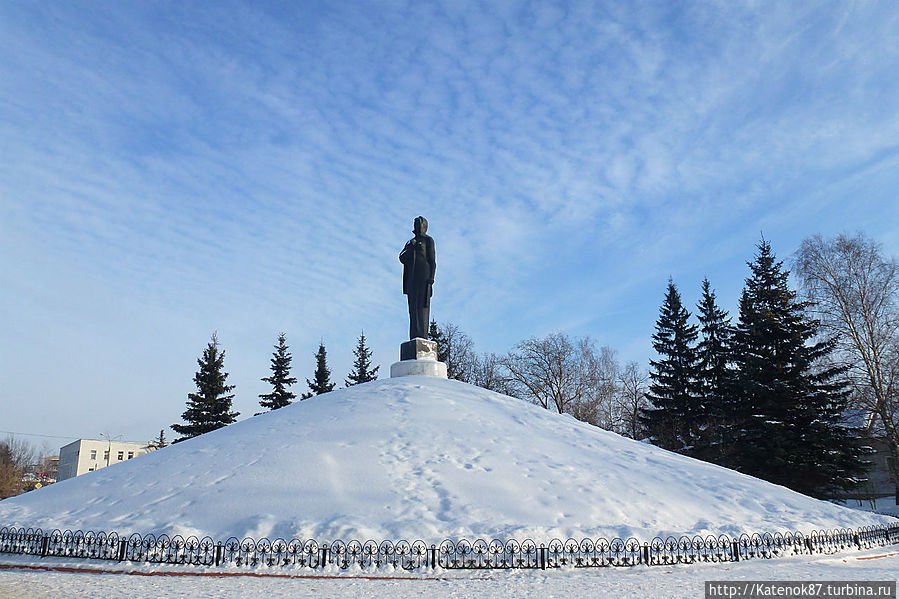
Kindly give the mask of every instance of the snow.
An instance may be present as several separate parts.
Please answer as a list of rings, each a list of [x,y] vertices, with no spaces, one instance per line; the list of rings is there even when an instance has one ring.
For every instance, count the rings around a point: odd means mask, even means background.
[[[133,599],[168,597],[261,599],[270,597],[319,598],[389,597],[396,599],[427,597],[541,598],[572,597],[645,598],[649,597],[692,598],[704,596],[704,581],[788,580],[793,581],[854,580],[895,581],[899,566],[899,554],[888,547],[833,556],[805,556],[767,560],[761,559],[736,563],[570,570],[538,571],[471,571],[419,576],[404,574],[394,577],[352,578],[321,578],[228,577],[224,578],[119,575],[12,570],[0,570],[0,597],[92,599],[96,597],[126,597]],[[0,566],[25,565],[86,567],[84,561],[45,560],[38,562],[30,558],[16,558],[0,555]],[[121,565],[122,569],[142,572],[173,571],[169,569]],[[98,567],[109,568],[108,562]]]
[[[895,519],[829,504],[741,474],[640,443],[517,400],[456,381],[414,376],[381,380],[318,396],[96,472],[0,502],[0,524],[10,526],[209,536],[219,540],[245,537],[382,540],[417,539],[436,544],[446,538],[526,539],[545,542],[553,538],[636,537],[641,540],[674,535],[801,531],[895,523]]]
[[[895,496],[891,495],[889,496],[862,500],[852,499],[847,499],[838,501],[839,505],[850,507],[855,509],[899,517],[899,505],[897,505]]]

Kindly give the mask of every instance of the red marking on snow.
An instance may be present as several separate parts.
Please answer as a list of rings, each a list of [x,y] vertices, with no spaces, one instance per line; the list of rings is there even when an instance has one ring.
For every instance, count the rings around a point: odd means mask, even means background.
[[[82,568],[67,566],[56,566],[0,564],[0,570],[20,570],[47,571],[69,573],[104,574],[119,574],[139,576],[164,576],[177,577],[184,576],[221,578],[238,577],[273,578],[323,580],[359,579],[375,581],[382,580],[408,580],[412,581],[419,580],[430,581],[453,580],[447,577],[411,577],[389,576],[353,575],[316,575],[268,574],[253,572],[200,572],[178,571],[147,571]],[[488,578],[479,578],[485,580]]]
[[[899,555],[899,551],[891,553],[879,555],[860,557],[854,559],[861,560],[866,560],[877,559],[886,557],[890,557]]]

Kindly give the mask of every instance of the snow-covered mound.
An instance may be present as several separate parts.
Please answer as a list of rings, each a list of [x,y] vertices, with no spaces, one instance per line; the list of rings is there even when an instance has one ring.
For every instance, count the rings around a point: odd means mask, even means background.
[[[462,537],[534,539],[633,536],[648,540],[657,535],[795,531],[889,523],[896,520],[828,504],[754,478],[640,443],[508,397],[458,382],[426,377],[408,377],[382,380],[322,395],[120,464],[0,502],[0,525],[147,533],[210,535],[218,540],[234,536],[333,539],[420,539],[430,542]]]

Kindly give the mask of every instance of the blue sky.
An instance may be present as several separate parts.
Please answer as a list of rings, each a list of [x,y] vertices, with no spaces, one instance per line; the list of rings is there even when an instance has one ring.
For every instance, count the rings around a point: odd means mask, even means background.
[[[286,331],[300,380],[313,374],[313,353],[323,337],[336,381],[349,371],[355,339],[364,328],[385,376],[408,329],[398,254],[418,214],[428,217],[439,260],[431,316],[463,327],[480,351],[504,352],[521,339],[558,330],[616,348],[622,360],[648,361],[653,327],[669,275],[692,306],[707,275],[725,308],[733,311],[756,243],[763,232],[780,258],[788,259],[804,236],[862,230],[899,255],[899,14],[895,2],[589,2],[417,2],[400,3],[0,2],[0,345],[0,430],[77,437],[116,436],[144,442],[181,417],[197,359],[213,331],[218,331],[243,417],[256,412],[277,332]]]

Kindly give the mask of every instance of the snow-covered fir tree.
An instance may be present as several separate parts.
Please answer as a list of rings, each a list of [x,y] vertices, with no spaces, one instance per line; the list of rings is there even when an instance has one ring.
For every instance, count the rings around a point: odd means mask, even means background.
[[[357,341],[357,345],[354,351],[355,359],[353,369],[345,380],[345,384],[347,387],[376,380],[378,376],[379,365],[372,368],[371,358],[372,354],[371,349],[367,347],[364,331],[362,331]]]
[[[444,336],[437,323],[435,320],[431,320],[429,327],[428,336],[429,340],[434,341],[437,345],[437,360],[446,363],[447,357],[447,349]]]
[[[683,304],[678,289],[670,279],[653,336],[653,346],[659,359],[650,361],[650,376],[652,380],[647,397],[653,406],[644,411],[642,421],[652,442],[663,448],[688,454],[693,450],[699,434],[702,415],[699,410],[697,387],[698,360],[694,346],[697,336],[697,327],[689,323],[690,314]]]
[[[163,428],[159,433],[158,437],[150,441],[147,445],[148,449],[158,450],[169,445],[165,437],[164,430]]]
[[[327,356],[325,347],[322,341],[318,350],[315,355],[316,361],[316,368],[313,380],[307,379],[307,384],[311,392],[303,395],[303,399],[329,392],[334,389],[335,383],[330,381],[331,372],[327,365]]]
[[[278,338],[278,342],[272,355],[270,367],[272,375],[261,380],[270,384],[273,390],[269,393],[259,395],[261,406],[269,410],[274,410],[288,405],[296,398],[296,394],[290,391],[290,386],[296,383],[297,379],[290,376],[292,356],[287,345],[285,333],[281,332]]]
[[[732,408],[726,404],[731,396],[733,373],[731,368],[732,354],[733,330],[728,313],[718,307],[715,293],[711,288],[708,279],[702,281],[702,294],[697,306],[697,317],[700,323],[699,332],[700,336],[696,351],[698,360],[697,387],[701,409],[706,416],[694,456],[708,461],[719,462],[725,449],[727,439],[724,435],[724,420]]]
[[[812,495],[822,496],[835,489],[852,487],[862,469],[860,451],[849,429],[843,425],[844,414],[850,393],[844,375],[845,369],[831,364],[827,359],[834,347],[834,341],[816,339],[818,323],[805,315],[807,303],[798,301],[796,293],[788,287],[788,273],[776,259],[768,242],[762,238],[739,302],[739,318],[735,333],[734,360],[737,371],[734,388],[734,409],[727,433],[732,442],[726,457],[729,466],[742,472]]]
[[[187,408],[181,417],[186,424],[174,424],[171,428],[182,436],[176,442],[197,436],[225,426],[234,422],[239,413],[231,411],[234,385],[225,384],[229,373],[224,372],[224,361],[225,351],[220,349],[215,332],[198,362],[199,370],[195,373],[194,380],[197,388],[196,392],[188,394]]]

